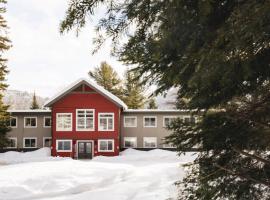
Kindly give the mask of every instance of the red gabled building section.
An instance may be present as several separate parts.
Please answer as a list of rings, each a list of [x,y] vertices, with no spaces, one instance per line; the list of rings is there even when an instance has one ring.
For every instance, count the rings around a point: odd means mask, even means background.
[[[118,98],[93,82],[85,79],[80,79],[56,95],[46,103],[46,106],[51,108],[52,114],[52,156],[60,156],[76,158],[79,156],[79,152],[88,147],[78,143],[88,142],[89,143],[89,149],[85,149],[85,153],[89,153],[91,147],[91,157],[99,155],[110,156],[114,156],[119,155],[120,143],[120,119],[122,110],[128,107]],[[90,109],[94,111],[94,129],[90,131],[77,131],[77,116],[76,109]],[[72,113],[72,128],[68,131],[61,131],[57,130],[57,113]],[[113,130],[108,131],[104,130],[99,130],[99,114],[103,114],[109,113],[114,115],[113,125]],[[57,141],[63,140],[72,141],[72,150],[67,152],[58,150]],[[109,151],[100,151],[99,142],[103,140],[113,140],[113,150]]]

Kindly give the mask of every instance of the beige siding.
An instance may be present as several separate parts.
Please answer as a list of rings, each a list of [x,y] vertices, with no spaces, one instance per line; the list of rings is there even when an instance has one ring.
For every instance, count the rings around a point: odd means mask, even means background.
[[[44,128],[44,117],[50,117],[50,113],[13,113],[11,114],[13,117],[17,117],[17,128],[12,128],[10,132],[6,135],[9,137],[13,137],[17,138],[17,148],[23,148],[23,138],[26,137],[37,137],[37,148],[39,148],[43,147],[43,137],[51,137],[51,128]],[[37,127],[35,128],[24,128],[24,117],[37,117]]]
[[[182,112],[176,112],[172,111],[174,112],[124,112],[122,116],[121,123],[121,144],[123,148],[124,146],[124,137],[137,137],[137,148],[143,148],[143,137],[157,137],[157,148],[162,148],[163,146],[163,142],[164,142],[163,138],[169,135],[171,133],[164,127],[163,126],[163,118],[167,116],[173,116],[182,118],[188,116],[190,116],[190,114]],[[157,126],[155,127],[144,127],[143,120],[144,120],[144,116],[155,116],[157,119]],[[136,116],[137,118],[137,127],[124,127],[124,117],[126,116]]]

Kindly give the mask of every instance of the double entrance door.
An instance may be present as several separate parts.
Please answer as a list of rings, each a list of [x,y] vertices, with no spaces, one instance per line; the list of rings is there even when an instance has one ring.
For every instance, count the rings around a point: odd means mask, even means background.
[[[92,146],[92,142],[88,141],[78,141],[78,159],[92,159],[92,152],[93,154],[92,149],[93,149]]]

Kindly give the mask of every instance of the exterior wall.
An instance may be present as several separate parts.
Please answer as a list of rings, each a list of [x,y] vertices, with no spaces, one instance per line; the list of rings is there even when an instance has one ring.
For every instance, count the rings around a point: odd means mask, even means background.
[[[173,116],[182,118],[185,117],[190,117],[190,114],[186,112],[177,112],[173,111],[163,112],[153,112],[149,111],[143,112],[127,112],[123,112],[123,113],[121,117],[121,147],[124,148],[124,137],[137,137],[137,148],[144,148],[143,143],[143,137],[157,137],[157,148],[163,148],[163,144],[164,142],[163,138],[169,135],[170,131],[166,129],[163,125],[163,118],[166,116]],[[126,116],[136,116],[137,118],[137,127],[124,127],[124,117]],[[144,127],[144,116],[153,116],[157,118],[157,126],[155,127]]]
[[[78,140],[88,140],[93,141],[94,147],[94,156],[100,155],[109,156],[114,156],[119,155],[119,143],[120,139],[119,132],[120,112],[120,108],[112,102],[98,93],[91,91],[87,92],[73,92],[68,94],[55,103],[52,107],[52,145],[52,156],[58,156],[77,157],[77,146],[76,144]],[[76,131],[76,109],[94,109],[94,131]],[[98,131],[98,113],[114,113],[114,131]],[[56,131],[56,113],[72,113],[72,131]],[[57,152],[56,147],[56,139],[71,139],[73,144],[72,152]],[[114,139],[114,152],[98,152],[98,139]]]
[[[11,131],[6,135],[9,137],[13,137],[17,138],[17,148],[19,149],[23,149],[23,138],[26,137],[37,137],[37,148],[42,148],[43,146],[43,137],[51,137],[51,128],[45,127],[44,126],[44,117],[50,117],[52,113],[48,112],[43,112],[45,113],[40,112],[36,113],[37,112],[30,113],[32,112],[24,112],[22,113],[11,113],[12,118],[13,117],[17,117],[17,127],[15,128],[11,128]],[[24,128],[24,117],[37,117],[37,127],[29,128]]]

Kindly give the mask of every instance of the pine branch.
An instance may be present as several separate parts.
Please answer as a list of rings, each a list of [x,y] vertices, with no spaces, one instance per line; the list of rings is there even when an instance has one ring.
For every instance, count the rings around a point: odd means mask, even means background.
[[[246,179],[255,183],[264,185],[268,187],[270,187],[270,183],[268,182],[263,181],[259,180],[256,179],[249,176],[244,175],[239,173],[234,172],[233,170],[229,169],[224,166],[223,166],[216,164],[215,165],[216,167],[225,171],[235,176],[237,176],[243,179]]]
[[[240,150],[236,148],[233,147],[232,150],[236,152],[246,156],[249,157],[250,157],[266,164],[270,165],[270,160],[267,160],[259,156],[259,155],[247,153],[246,151]]]

